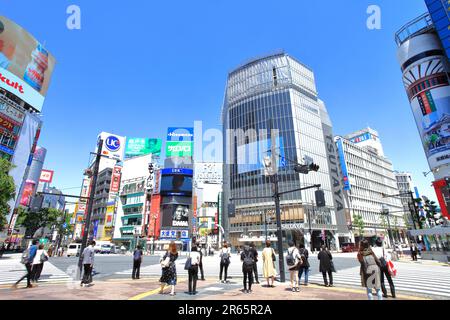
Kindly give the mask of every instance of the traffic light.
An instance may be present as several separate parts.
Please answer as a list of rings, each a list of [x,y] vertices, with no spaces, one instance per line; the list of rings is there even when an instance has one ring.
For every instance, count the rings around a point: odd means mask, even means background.
[[[295,164],[294,171],[297,173],[308,174],[309,170],[308,171],[308,166],[304,165],[301,165],[297,164],[296,166]]]
[[[315,191],[315,198],[317,207],[325,207],[326,205],[324,191],[319,189]]]
[[[309,171],[313,171],[317,172],[319,170],[319,166],[317,164],[313,163],[312,162],[309,166]]]
[[[235,204],[233,203],[229,203],[228,206],[228,216],[231,217],[235,217]]]

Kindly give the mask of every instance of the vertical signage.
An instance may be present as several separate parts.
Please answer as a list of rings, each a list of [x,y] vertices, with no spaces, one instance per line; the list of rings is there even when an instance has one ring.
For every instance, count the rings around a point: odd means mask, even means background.
[[[121,178],[121,170],[122,168],[118,166],[115,166],[113,170],[110,188],[110,193],[118,193],[119,191],[120,184]]]

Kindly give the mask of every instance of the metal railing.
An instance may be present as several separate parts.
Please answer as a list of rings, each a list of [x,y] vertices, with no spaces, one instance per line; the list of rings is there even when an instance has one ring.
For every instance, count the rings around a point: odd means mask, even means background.
[[[409,22],[400,29],[395,35],[395,40],[398,46],[401,46],[405,42],[411,38],[420,34],[422,34],[434,29],[435,29],[431,16],[427,13],[424,14]]]

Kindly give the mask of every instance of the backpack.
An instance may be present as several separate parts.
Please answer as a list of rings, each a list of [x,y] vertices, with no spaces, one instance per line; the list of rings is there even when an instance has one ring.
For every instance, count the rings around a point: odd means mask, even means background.
[[[288,266],[294,266],[295,264],[295,259],[293,255],[294,250],[293,249],[290,253],[288,249],[288,253],[286,257],[286,262]]]
[[[301,260],[301,266],[307,266],[307,258],[305,254],[305,250],[303,250],[305,249],[301,250],[300,254]]]
[[[244,255],[243,264],[246,269],[252,269],[254,264],[254,261],[253,256],[250,251],[248,254]]]
[[[136,250],[134,253],[134,260],[136,261],[141,259],[141,252],[140,250]]]
[[[30,262],[29,261],[30,248],[27,248],[22,254],[20,263],[22,264],[26,264]]]
[[[228,265],[230,262],[230,258],[228,252],[222,252],[221,255],[222,255],[221,258],[221,263],[224,264]]]

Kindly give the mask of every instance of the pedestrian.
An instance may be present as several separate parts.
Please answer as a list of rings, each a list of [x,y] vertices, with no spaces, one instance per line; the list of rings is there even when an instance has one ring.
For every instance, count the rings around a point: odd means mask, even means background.
[[[357,258],[361,265],[360,269],[361,281],[362,286],[366,287],[367,291],[368,299],[373,301],[372,289],[375,287],[378,300],[382,300],[381,282],[380,275],[381,274],[380,267],[380,262],[373,251],[368,241],[365,239],[361,241],[359,250],[357,256]]]
[[[95,251],[94,247],[96,243],[93,239],[89,243],[88,247],[85,248],[82,253],[81,257],[84,270],[84,272],[82,280],[80,284],[81,287],[86,286],[91,286],[92,284],[92,273],[94,265],[94,261]]]
[[[254,242],[251,242],[250,247],[250,251],[251,251],[254,258],[255,262],[253,266],[253,270],[255,282],[253,283],[258,284],[259,284],[258,277],[258,271],[257,267],[258,257],[258,251],[256,250]]]
[[[252,292],[251,288],[253,283],[253,273],[255,261],[255,259],[251,250],[249,246],[245,245],[241,254],[242,267],[243,277],[243,283],[244,287],[243,292],[246,293],[250,293]],[[248,283],[248,290],[247,287],[247,281]]]
[[[63,251],[62,247],[59,247],[57,251],[58,251],[57,256],[60,257],[62,256],[62,249]]]
[[[307,249],[305,248],[304,244],[300,244],[299,255],[300,253],[301,258],[301,262],[299,266],[298,275],[299,280],[298,278],[299,286],[300,284],[303,273],[305,274],[305,278],[304,283],[305,286],[308,286],[308,279],[310,266],[309,261],[309,253]]]
[[[383,293],[383,297],[386,298],[388,297],[387,292],[384,281],[384,277],[386,277],[388,281],[392,297],[395,298],[396,296],[395,291],[395,287],[391,276],[388,269],[387,262],[389,260],[384,248],[383,241],[379,238],[375,241],[376,247],[372,248],[372,250],[380,262],[380,272],[381,288]]]
[[[197,243],[196,248],[198,251],[197,251],[200,255],[200,261],[198,266],[201,274],[201,279],[199,280],[205,281],[204,275],[203,264],[202,262],[203,258],[203,254],[201,249],[202,249],[199,243]],[[200,249],[199,251],[198,249],[199,247]]]
[[[412,259],[413,261],[417,261],[418,250],[416,245],[415,244],[410,247]]]
[[[267,239],[265,243],[266,247],[265,247],[262,252],[263,266],[263,274],[264,278],[266,278],[268,288],[269,287],[274,287],[274,280],[276,275],[275,262],[276,258],[274,249],[271,246],[271,242]],[[270,284],[269,280],[271,280]]]
[[[290,275],[291,286],[292,292],[300,292],[300,290],[298,276],[299,265],[301,264],[301,257],[299,251],[292,240],[291,239],[288,243],[289,247],[287,251],[286,261]]]
[[[165,253],[161,260],[162,270],[162,275],[160,279],[161,286],[159,293],[162,294],[164,289],[165,285],[171,285],[171,291],[170,295],[173,296],[175,295],[175,287],[177,283],[177,279],[176,266],[175,262],[178,258],[178,254],[177,247],[173,240],[169,245],[168,249]]]
[[[32,282],[37,283],[40,277],[42,270],[43,270],[44,262],[48,261],[49,256],[47,252],[46,252],[44,248],[44,244],[40,244],[33,260],[32,269]]]
[[[132,279],[140,279],[140,269],[142,261],[143,254],[142,247],[139,245],[138,244],[133,254],[133,262]]]
[[[47,252],[50,257],[54,256],[53,255],[53,250],[54,250],[52,245],[51,244]]]
[[[23,252],[21,260],[21,263],[25,265],[27,273],[16,282],[13,286],[13,288],[17,288],[18,284],[25,278],[27,278],[27,288],[31,288],[34,286],[31,284],[32,276],[32,264],[37,252],[38,248],[37,243],[38,245],[38,240],[33,240],[31,246]]]
[[[197,284],[199,267],[201,260],[201,251],[198,251],[197,246],[193,246],[189,255],[191,259],[191,266],[188,271],[188,290],[189,290],[188,294],[191,295],[196,295],[197,293],[196,288]]]
[[[226,241],[225,241],[222,248],[221,248],[219,256],[220,258],[220,271],[219,278],[221,283],[227,283],[227,275],[228,267],[230,263],[231,253],[230,248],[228,248],[228,245]],[[222,276],[224,270],[224,279],[222,282]]]
[[[2,257],[5,251],[5,245],[2,243],[0,246],[0,259]]]
[[[318,255],[318,259],[320,260],[319,271],[322,273],[324,281],[325,287],[333,287],[332,266],[332,256],[325,245],[321,245],[321,250]],[[329,282],[328,283],[327,277],[327,273],[329,278]]]

